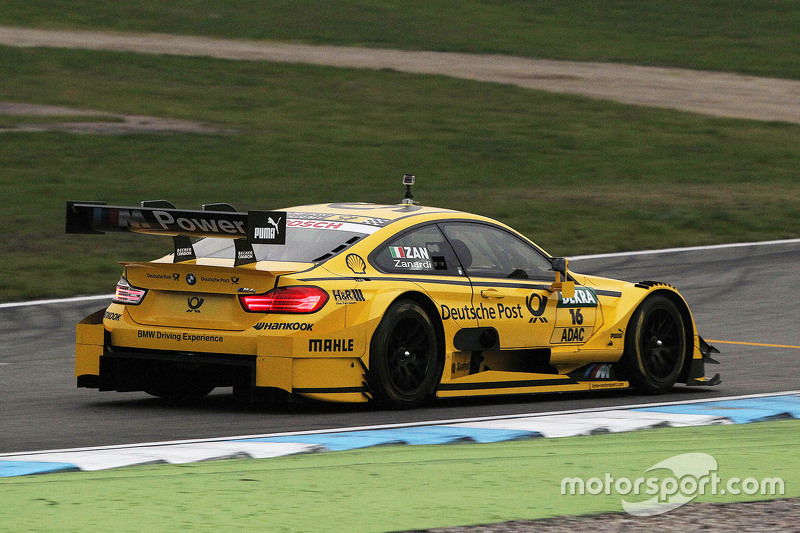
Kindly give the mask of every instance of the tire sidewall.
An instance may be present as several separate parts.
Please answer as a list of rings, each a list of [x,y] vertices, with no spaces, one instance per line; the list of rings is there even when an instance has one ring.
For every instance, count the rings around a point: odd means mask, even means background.
[[[685,331],[684,317],[674,302],[665,296],[661,295],[652,295],[643,301],[632,316],[625,339],[625,346],[621,366],[624,374],[633,386],[645,393],[656,394],[668,391],[676,382],[685,364],[688,341]],[[677,324],[680,332],[680,341],[678,347],[679,355],[678,360],[669,374],[664,377],[653,376],[647,368],[640,340],[645,322],[654,312],[664,310],[670,313]]]
[[[439,353],[436,330],[427,312],[418,304],[410,299],[396,300],[386,311],[374,334],[370,344],[370,370],[376,390],[373,391],[377,399],[393,408],[404,409],[417,406],[433,393],[442,373],[443,361]],[[400,322],[411,317],[418,321],[428,335],[427,367],[422,381],[415,391],[410,393],[398,389],[391,379],[389,371],[388,352],[389,337]]]

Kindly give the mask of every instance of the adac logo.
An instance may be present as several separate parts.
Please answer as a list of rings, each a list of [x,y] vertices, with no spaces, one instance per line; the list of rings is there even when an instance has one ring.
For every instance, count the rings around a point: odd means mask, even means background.
[[[189,309],[185,312],[191,312],[200,313],[200,308],[203,304],[204,300],[205,299],[195,296],[187,298],[187,302]]]
[[[192,273],[188,273],[186,276],[186,282],[190,285],[194,285],[196,282],[196,276]]]
[[[534,323],[538,322],[547,323],[548,321],[543,315],[546,309],[548,298],[537,293],[533,293],[526,298],[526,304],[528,309],[532,316],[528,323]]]

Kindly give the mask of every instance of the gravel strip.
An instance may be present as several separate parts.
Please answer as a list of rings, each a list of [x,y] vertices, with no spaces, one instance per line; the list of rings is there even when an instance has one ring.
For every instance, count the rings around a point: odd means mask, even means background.
[[[630,533],[651,533],[659,531],[680,531],[684,533],[723,531],[728,532],[800,532],[800,499],[780,499],[766,501],[722,504],[718,503],[702,503],[686,505],[665,514],[649,517],[636,517],[622,513],[608,513],[585,516],[571,516],[548,519],[510,522],[464,527],[441,528],[415,531],[427,531],[433,533],[519,533],[533,531],[544,533],[562,533],[580,531]]]
[[[110,113],[93,110],[79,109],[61,106],[31,104],[11,102],[0,102],[0,115],[24,116],[83,117],[103,117],[115,119],[119,121],[31,123],[24,123],[7,126],[0,126],[0,133],[15,132],[33,132],[56,131],[83,134],[118,134],[168,132],[213,134],[233,132],[229,130],[225,130],[213,125],[192,121],[178,119]]]
[[[299,63],[369,69],[387,69],[420,74],[435,74],[474,80],[507,84],[553,92],[575,94],[644,106],[668,108],[723,117],[800,123],[800,81],[758,77],[716,72],[616,64],[542,60],[509,56],[324,46],[158,34],[138,34],[91,31],[58,31],[0,26],[0,45],[27,47],[44,47],[123,51],[152,54],[217,57],[226,59]]]

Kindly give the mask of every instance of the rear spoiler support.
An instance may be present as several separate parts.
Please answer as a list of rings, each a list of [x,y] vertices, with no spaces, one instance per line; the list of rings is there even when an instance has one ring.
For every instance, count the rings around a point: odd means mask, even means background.
[[[252,245],[247,239],[234,239],[235,253],[234,267],[247,264],[256,263],[256,257]],[[204,204],[200,207],[202,211],[211,211],[234,212],[238,212],[232,205],[225,203],[217,203],[215,204]]]
[[[196,257],[191,240],[188,235],[173,235],[173,263],[183,262],[196,259]],[[144,201],[140,202],[140,207],[151,208],[158,208],[175,209],[175,205],[166,200],[154,200],[152,201]]]
[[[107,232],[126,232],[172,236],[174,247],[174,263],[196,258],[190,237],[233,238],[236,252],[235,266],[256,262],[252,244],[285,244],[286,224],[286,211],[258,211],[238,212],[228,204],[204,204],[201,210],[190,210],[176,209],[172,203],[165,200],[143,201],[139,207],[109,206],[104,202],[70,201],[66,202],[66,234],[103,234]]]

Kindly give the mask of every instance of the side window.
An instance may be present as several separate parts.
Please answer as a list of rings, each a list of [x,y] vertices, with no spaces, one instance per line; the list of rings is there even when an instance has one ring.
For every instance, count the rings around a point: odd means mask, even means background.
[[[453,252],[443,234],[433,223],[422,227],[416,228],[384,244],[372,255],[371,259],[381,271],[394,273],[408,273],[432,275],[463,275]]]
[[[517,279],[537,279],[548,280],[553,277],[549,260],[533,247],[515,235],[500,228],[478,223],[446,223],[441,226],[456,253],[468,276]]]

